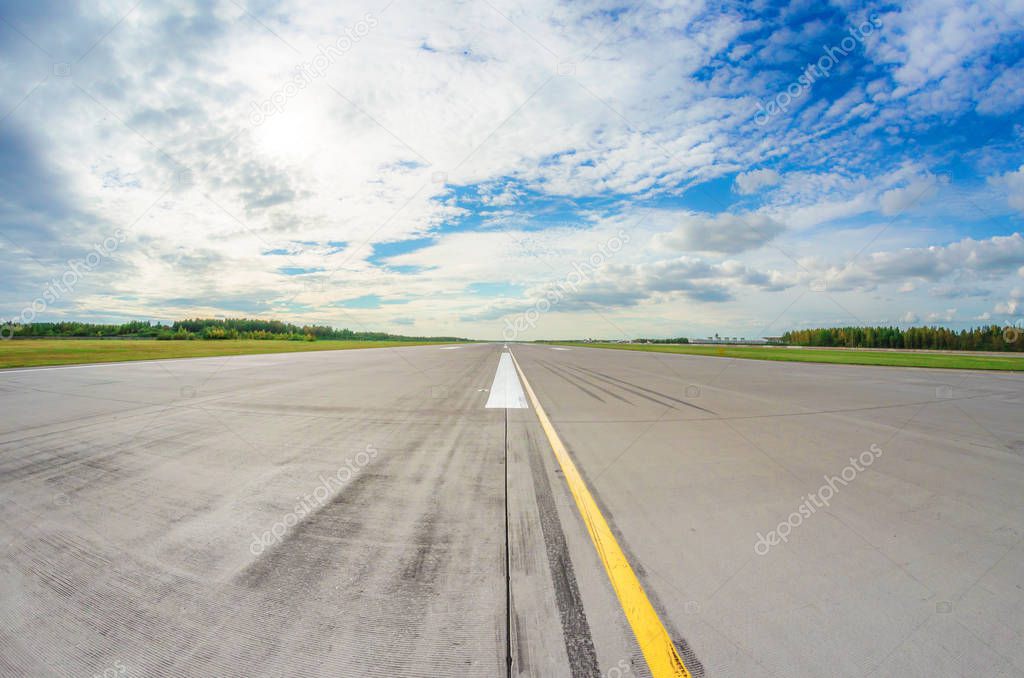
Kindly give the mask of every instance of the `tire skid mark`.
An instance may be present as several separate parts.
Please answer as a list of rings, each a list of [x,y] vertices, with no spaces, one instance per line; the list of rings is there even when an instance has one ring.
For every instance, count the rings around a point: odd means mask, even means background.
[[[682,399],[651,389],[589,369],[575,366],[569,366],[574,370],[586,372],[596,378],[605,380],[609,382],[621,384],[620,388],[631,390],[627,386],[647,392],[677,403],[714,415],[715,412]],[[655,400],[635,391],[630,391],[655,402],[659,402]]]
[[[457,445],[452,445],[445,456],[444,461],[434,474],[434,481],[428,510],[417,523],[412,542],[415,547],[414,552],[402,559],[401,580],[431,587],[437,580],[449,550],[450,535],[440,533],[443,519],[440,498],[448,477],[448,471],[455,456]]]
[[[1,675],[52,672],[93,675],[121,660],[135,674],[156,676],[207,675],[454,675],[493,676],[504,663],[504,614],[498,615],[497,583],[502,571],[502,548],[490,535],[500,516],[501,493],[493,478],[500,458],[492,417],[477,413],[480,395],[464,385],[476,382],[494,353],[482,352],[479,360],[452,360],[434,384],[447,383],[453,392],[428,409],[422,403],[429,379],[411,395],[392,397],[392,409],[367,408],[368,417],[332,416],[332,412],[303,410],[310,417],[281,417],[286,427],[251,442],[232,440],[232,430],[197,416],[197,408],[174,409],[130,445],[120,441],[112,455],[100,424],[75,433],[52,431],[31,446],[4,445],[3,462],[32,473],[26,483],[0,483],[12,496],[0,532],[9,542],[0,564],[0,577],[19,577],[24,605],[0,604],[1,614],[17,613],[17,623],[0,629]],[[203,526],[224,516],[243,531],[282,516],[308,472],[312,490],[317,471],[341,463],[338,442],[360,438],[374,443],[382,452],[255,560],[247,552],[248,537]],[[243,413],[216,412],[240,432],[267,430],[246,425],[275,414],[270,406]],[[115,535],[73,530],[76,519],[87,523],[109,515],[120,528]],[[17,493],[15,489],[51,482],[69,495],[70,505],[52,508],[49,490]],[[228,474],[235,487],[221,486],[194,473],[206,463]],[[243,472],[253,458],[261,471]]]
[[[463,488],[451,485],[465,485],[465,474],[450,472],[456,459],[464,463],[468,438],[479,435],[472,426],[459,427],[425,424],[413,426],[421,433],[415,439],[403,441],[404,454],[388,456],[389,464],[376,475],[391,475],[397,480],[412,478],[421,489],[416,494],[430,499],[416,503],[403,497],[403,483],[389,483],[350,501],[349,513],[359,513],[371,509],[378,514],[362,525],[358,539],[346,534],[334,548],[340,551],[361,551],[359,564],[347,560],[314,569],[319,572],[342,570],[351,575],[343,585],[345,607],[356,612],[358,627],[374,634],[370,639],[348,630],[342,643],[359,649],[373,668],[373,675],[410,675],[426,661],[423,655],[437,652],[425,631],[431,618],[437,617],[439,600],[445,607],[443,622],[452,623],[452,637],[470,638],[479,629],[465,628],[460,607],[449,610],[442,588],[458,584],[450,571],[454,564],[479,562],[479,556],[468,549],[469,544],[453,543],[465,514],[441,498],[466,497]],[[381,654],[394,647],[408,647],[408,653]],[[463,396],[467,409],[476,393]],[[386,529],[388,539],[380,539],[380,528]],[[491,469],[480,460],[481,474]],[[418,657],[415,647],[421,646],[423,651]],[[353,573],[353,565],[364,569]],[[348,493],[346,487],[339,497]]]
[[[542,361],[538,361],[539,365],[564,381],[575,387],[585,394],[598,401],[603,403],[607,402],[605,400],[580,384],[575,380],[568,376],[556,371],[553,367]]]
[[[575,502],[580,515],[586,526],[593,545],[603,565],[642,652],[651,673],[658,676],[692,677],[681,655],[678,634],[673,635],[660,619],[659,613],[640,580],[644,570],[631,566],[631,560],[617,540],[614,526],[607,521],[597,499],[592,493],[583,475],[573,460],[568,449],[558,435],[523,370],[517,360],[516,366],[528,396]]]
[[[559,368],[561,373],[567,377],[577,379],[593,387],[626,404],[633,405],[633,403],[624,397],[601,385],[589,380],[585,376],[571,374],[563,368]],[[544,361],[538,361],[543,363]]]
[[[663,402],[648,395],[638,390],[621,385],[597,375],[593,375],[595,378],[600,379],[622,390],[654,403],[660,406],[670,409],[678,409],[670,403]]]
[[[250,589],[261,589],[273,584],[280,586],[293,582],[297,571],[318,570],[330,564],[332,553],[348,539],[360,536],[367,527],[358,512],[350,510],[369,498],[372,493],[382,492],[389,477],[362,469],[350,483],[317,510],[312,512],[282,537],[281,541],[264,552],[235,578],[235,583]]]
[[[601,676],[590,628],[579,589],[564,530],[555,504],[553,492],[540,451],[539,443],[531,437],[527,446],[541,528],[548,559],[550,574],[563,632],[563,638],[573,678],[592,678]]]

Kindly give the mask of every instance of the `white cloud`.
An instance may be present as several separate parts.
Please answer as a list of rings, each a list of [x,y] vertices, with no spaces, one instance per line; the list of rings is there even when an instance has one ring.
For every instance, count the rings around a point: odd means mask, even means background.
[[[1005,302],[1001,302],[996,305],[994,309],[996,313],[1008,315],[1019,315],[1022,307],[1020,299],[1012,299]]]
[[[936,190],[936,181],[932,176],[922,180],[918,180],[905,187],[892,189],[882,194],[879,200],[882,214],[888,216],[894,216],[900,214],[934,194]]]
[[[915,279],[936,281],[955,274],[967,274],[982,279],[998,279],[1019,267],[1024,260],[1024,238],[1018,232],[1008,236],[997,236],[982,240],[968,238],[946,245],[873,252],[841,267],[827,268],[830,289],[855,289],[874,284],[887,283],[904,284]]]
[[[1012,172],[1008,172],[1000,176],[990,178],[988,182],[1006,191],[1007,200],[1010,206],[1020,211],[1024,212],[1024,164],[1016,171]]]
[[[924,206],[945,183],[929,173],[925,166],[917,162],[906,162],[884,173],[871,176],[837,169],[828,172],[812,171],[793,171],[786,174],[781,185],[772,192],[771,201],[761,210],[794,229],[803,230],[834,221],[853,218],[878,211],[892,215],[913,205]]]
[[[781,176],[777,171],[770,169],[760,169],[738,174],[735,180],[737,192],[744,195],[747,195],[755,193],[766,187],[777,185],[781,180]]]
[[[1020,235],[965,241],[949,213],[918,210],[945,188],[929,173],[937,159],[913,146],[884,145],[872,131],[892,128],[893,138],[926,132],[938,111],[949,120],[974,106],[985,115],[1011,114],[1019,104],[1019,66],[1000,70],[987,59],[1016,35],[999,17],[1021,18],[1019,3],[909,2],[883,15],[883,27],[865,43],[864,53],[885,69],[832,74],[845,90],[811,102],[769,130],[752,123],[755,102],[795,75],[761,59],[783,59],[826,35],[823,21],[780,27],[772,18],[709,2],[644,5],[622,14],[591,5],[532,0],[496,11],[486,3],[389,6],[319,2],[246,5],[259,22],[232,3],[188,7],[143,3],[118,26],[123,9],[105,5],[79,13],[72,7],[4,16],[51,53],[78,56],[116,24],[67,78],[54,76],[52,60],[13,34],[0,44],[3,111],[13,111],[0,131],[2,228],[15,244],[0,253],[9,276],[0,294],[0,311],[18,311],[63,264],[117,227],[131,227],[131,236],[106,267],[83,283],[62,313],[138,317],[247,313],[337,324],[401,325],[414,318],[417,331],[488,335],[469,323],[446,326],[447,318],[472,314],[483,302],[464,292],[472,282],[512,282],[526,300],[622,227],[635,238],[585,292],[611,312],[641,306],[673,314],[649,323],[703,322],[711,306],[745,318],[760,314],[765,297],[810,275],[765,244],[775,243],[832,264],[812,273],[833,273],[837,290],[903,283],[904,294],[926,299],[937,288],[945,298],[971,286],[1004,294],[1007,276],[1024,275]],[[836,229],[878,213],[923,220],[879,250],[841,267]],[[251,106],[275,95],[328,45],[336,45],[370,11],[377,25],[257,125]],[[732,175],[743,207],[694,207],[699,183]],[[392,258],[385,269],[370,260],[376,247],[428,235],[432,246]],[[1024,210],[1023,166],[992,179],[1015,209]],[[393,308],[340,310],[338,302],[365,294],[406,301],[399,316]],[[574,63],[573,75],[556,75],[562,61]],[[175,180],[189,167],[195,185]],[[1007,171],[1006,163],[992,162],[990,173]]]
[[[655,262],[634,264],[610,261],[595,270],[584,265],[570,267],[564,273],[527,288],[521,299],[502,299],[465,312],[464,318],[475,321],[494,321],[535,308],[551,309],[555,313],[591,312],[611,308],[647,307],[670,300],[682,300],[702,307],[734,301],[740,293],[755,291],[778,291],[793,286],[794,278],[775,271],[760,271],[734,261],[715,263],[698,257],[683,256]],[[544,301],[558,299],[551,303]]]
[[[927,314],[926,318],[928,322],[950,322],[955,320],[957,308],[951,308],[940,312],[931,312]]]
[[[928,113],[943,113],[951,111],[957,102],[988,101],[981,92],[993,78],[985,69],[986,55],[1002,44],[1011,45],[1007,31],[1008,26],[1019,25],[1024,18],[1024,7],[1014,0],[994,0],[983,2],[963,2],[959,0],[913,0],[880,15],[884,27],[867,41],[867,53],[874,61],[890,66],[894,86],[890,94],[894,99],[906,101],[908,107]]]
[[[1013,316],[1019,316],[1024,315],[1024,293],[1019,289],[1013,289],[1009,294],[1008,298],[1004,301],[996,304],[993,310],[997,314]]]
[[[985,91],[981,93],[977,110],[982,114],[998,115],[1011,113],[1024,105],[1024,68],[1018,67],[1011,67],[1002,72],[999,76],[995,78]]]
[[[723,213],[717,215],[693,213],[679,215],[680,224],[671,233],[661,236],[660,243],[666,247],[681,251],[704,252],[736,253],[760,247],[769,242],[785,230],[784,226],[766,215],[754,213],[733,214]]]

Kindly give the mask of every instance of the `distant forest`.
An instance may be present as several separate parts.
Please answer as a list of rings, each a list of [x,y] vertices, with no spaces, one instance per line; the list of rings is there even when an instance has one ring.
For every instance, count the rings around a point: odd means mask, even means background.
[[[636,340],[643,343],[662,344],[688,344],[690,339],[683,337],[676,337],[678,338],[656,339],[649,339],[647,338]]]
[[[133,321],[122,324],[97,324],[77,322],[33,323],[18,325],[6,324],[3,333],[3,337],[28,338],[145,338],[165,340],[188,340],[253,339],[305,341],[326,340],[399,341],[466,341],[455,337],[418,337],[398,335],[381,332],[362,332],[319,325],[298,325],[272,320],[246,319],[197,319],[178,320],[170,324],[152,324],[146,321]]]
[[[994,325],[957,331],[941,327],[913,327],[904,330],[896,327],[856,327],[824,328],[789,331],[781,336],[783,343],[802,346],[915,349],[964,350],[987,351],[1024,351],[1024,332],[1016,328],[1007,328]]]

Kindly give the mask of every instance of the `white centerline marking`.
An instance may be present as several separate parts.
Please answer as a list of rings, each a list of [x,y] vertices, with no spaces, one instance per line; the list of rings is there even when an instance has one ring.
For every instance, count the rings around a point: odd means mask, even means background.
[[[527,400],[509,352],[502,352],[485,408],[492,408],[524,409],[528,408]]]
[[[440,350],[455,350],[460,349],[463,347],[461,346],[443,346],[445,347],[440,347]]]
[[[560,347],[552,347],[552,350],[563,351],[568,351],[572,350],[570,348]]]

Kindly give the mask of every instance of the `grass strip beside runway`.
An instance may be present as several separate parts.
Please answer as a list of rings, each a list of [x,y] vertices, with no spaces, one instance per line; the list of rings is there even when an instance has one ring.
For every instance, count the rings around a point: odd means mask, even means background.
[[[274,340],[209,340],[171,341],[140,339],[15,339],[0,342],[0,368],[64,365],[178,358],[185,358],[370,348],[381,348],[430,344],[435,342],[393,341],[319,340],[314,342]]]
[[[843,349],[793,348],[774,346],[726,346],[671,344],[637,344],[562,342],[546,342],[555,345],[670,353],[719,357],[777,361],[934,368],[1015,371],[1024,371],[1024,354],[1009,354],[1005,356],[965,353],[932,353],[928,352]]]

